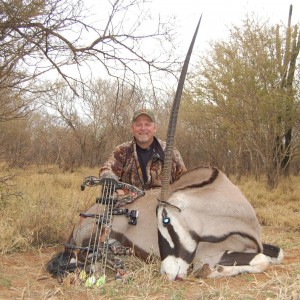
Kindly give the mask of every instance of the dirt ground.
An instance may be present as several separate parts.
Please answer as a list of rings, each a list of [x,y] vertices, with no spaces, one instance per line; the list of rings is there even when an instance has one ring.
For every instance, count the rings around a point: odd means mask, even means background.
[[[218,292],[213,292],[213,288],[220,289],[224,284],[232,290],[247,289],[244,284],[248,284],[249,278],[242,275],[236,277],[228,281],[228,279],[208,280],[199,280],[197,285],[187,282],[173,283],[168,288],[172,289],[176,284],[183,288],[179,295],[170,297],[159,297],[157,291],[144,296],[114,296],[112,295],[103,297],[99,295],[88,292],[88,288],[63,284],[59,284],[56,279],[51,278],[44,270],[44,266],[53,254],[57,252],[58,248],[47,248],[23,253],[21,252],[2,256],[0,263],[0,299],[100,299],[170,299],[204,299],[199,291],[198,286],[205,288],[210,292],[208,299],[228,299]],[[283,274],[293,273],[292,277],[292,281],[299,281],[296,286],[296,288],[287,299],[295,300],[300,299],[300,246],[285,251],[285,258],[282,265],[272,267],[271,273],[278,278]],[[262,287],[265,282],[270,281],[270,272],[264,273],[255,275],[255,283],[257,287]],[[258,294],[257,299],[275,299],[262,296],[266,294]],[[238,296],[232,296],[232,299],[243,299]],[[285,299],[283,294],[276,299]],[[254,296],[246,299],[256,299]],[[250,283],[253,285],[253,278]],[[284,283],[283,287],[288,288]],[[292,286],[296,284],[291,282]]]

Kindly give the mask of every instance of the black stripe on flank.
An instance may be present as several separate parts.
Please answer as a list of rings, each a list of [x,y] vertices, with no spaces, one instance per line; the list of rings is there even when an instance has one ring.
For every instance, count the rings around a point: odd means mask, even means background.
[[[200,188],[206,185],[211,184],[213,183],[218,176],[219,172],[218,168],[212,167],[212,173],[209,179],[202,181],[198,183],[190,184],[192,185],[187,185],[183,187],[181,187],[173,191],[173,193],[178,192],[176,191],[181,191],[190,188]]]
[[[193,239],[198,243],[201,242],[218,243],[224,241],[228,238],[233,235],[238,235],[244,238],[246,238],[252,241],[256,246],[258,253],[262,252],[262,250],[257,240],[252,236],[248,234],[242,232],[236,231],[230,232],[221,236],[211,236],[213,235],[205,236],[199,236],[196,232],[192,231],[190,231],[190,234]]]

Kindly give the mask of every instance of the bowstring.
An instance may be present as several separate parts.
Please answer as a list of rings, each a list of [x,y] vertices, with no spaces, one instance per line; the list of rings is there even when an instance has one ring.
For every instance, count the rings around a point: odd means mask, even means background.
[[[94,259],[95,255],[96,247],[99,229],[101,229],[102,225],[100,224],[103,222],[103,218],[101,218],[101,209],[103,209],[99,203],[94,218],[93,226],[90,235],[87,253],[85,257],[84,268],[85,272],[86,271],[88,262],[90,255],[90,250],[92,249],[91,263],[90,264],[89,275],[91,275],[93,267],[95,267],[95,263],[97,259],[96,260]],[[102,187],[101,195],[101,199],[103,199],[104,194],[104,190]],[[93,233],[94,235],[94,240],[93,237]]]
[[[111,228],[112,226],[113,210],[114,202],[113,204],[114,199],[113,197],[115,193],[115,184],[111,181],[108,183],[105,181],[103,185],[104,186],[106,191],[105,200],[107,200],[106,204],[105,202],[105,207],[101,224],[101,235],[103,231],[104,238],[101,242],[103,246],[102,247],[101,260],[101,264],[100,265],[102,269],[101,272],[101,276],[105,276],[105,272],[107,263],[107,259],[109,247],[109,240]],[[100,239],[103,237],[101,236],[98,242],[100,245]]]
[[[89,276],[96,272],[97,261],[101,258],[100,271],[102,277],[105,273],[108,258],[107,256],[109,248],[109,239],[112,225],[114,204],[114,196],[117,188],[115,183],[109,179],[103,181],[98,178],[89,175],[84,181],[83,186],[87,186],[91,187],[100,184],[101,188],[101,199],[93,218],[94,219],[90,235],[88,246],[86,248],[85,246],[86,252],[83,268],[87,275]],[[146,192],[123,182],[121,188],[127,188],[131,192],[135,192],[136,196],[132,199],[124,199],[124,201],[118,200],[119,204],[117,206],[132,202],[138,198],[143,196]],[[76,232],[76,236],[81,231],[81,227]],[[87,272],[87,267],[90,262],[89,272]],[[102,233],[104,233],[104,240],[102,240]]]
[[[101,246],[100,239],[101,241],[101,235],[103,227],[105,216],[104,214],[105,210],[105,204],[100,203],[97,207],[97,210],[95,214],[94,219],[93,226],[90,235],[88,248],[88,252],[85,257],[84,268],[85,272],[87,270],[87,266],[89,262],[89,257],[90,259],[90,266],[88,275],[90,275],[96,271],[96,263],[98,259],[99,254],[99,250]],[[105,187],[106,185],[106,181],[104,181],[101,186],[101,198],[99,199],[103,199],[105,200],[107,196],[107,191]],[[92,252],[91,254],[89,253],[92,248]]]

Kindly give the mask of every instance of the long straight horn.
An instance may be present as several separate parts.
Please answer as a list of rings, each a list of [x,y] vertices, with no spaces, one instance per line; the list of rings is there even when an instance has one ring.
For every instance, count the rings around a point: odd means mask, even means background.
[[[184,83],[188,68],[189,63],[193,48],[197,35],[201,20],[202,14],[198,23],[186,57],[182,69],[175,96],[172,107],[169,121],[167,137],[165,153],[165,158],[163,171],[162,178],[161,201],[166,201],[168,194],[168,190],[170,182],[170,178],[172,162],[173,151],[174,139],[176,129],[178,113],[183,89]]]

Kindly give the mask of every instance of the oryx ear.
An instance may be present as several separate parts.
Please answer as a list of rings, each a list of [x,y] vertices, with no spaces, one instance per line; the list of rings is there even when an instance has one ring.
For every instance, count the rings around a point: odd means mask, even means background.
[[[177,206],[180,210],[181,211],[183,211],[186,207],[186,202],[185,201],[181,201]]]
[[[185,197],[182,196],[184,195],[176,195],[176,193],[174,193],[168,200],[169,203],[173,205],[170,206],[172,206],[177,209],[177,210],[181,212],[182,211],[187,208],[188,204]]]

